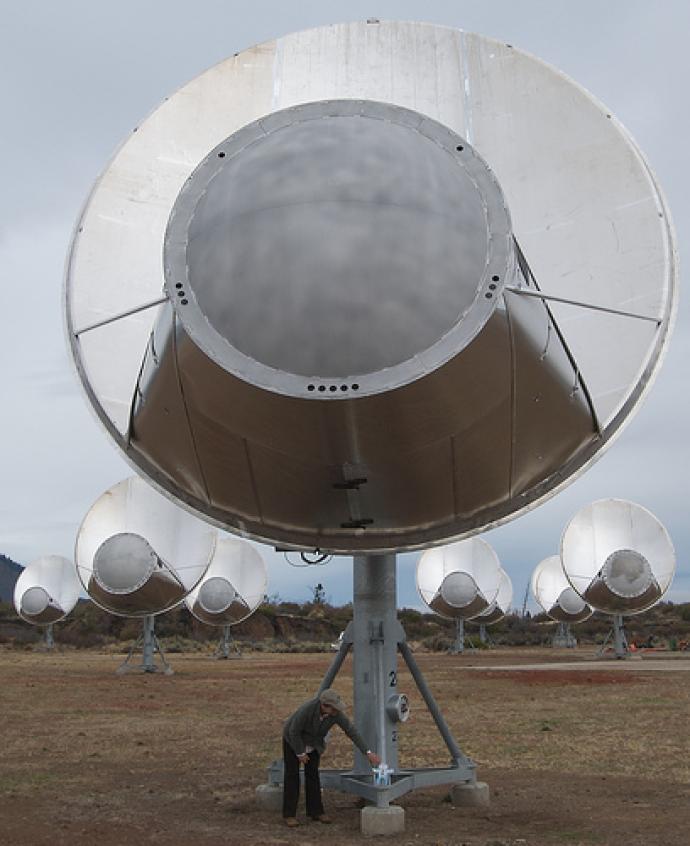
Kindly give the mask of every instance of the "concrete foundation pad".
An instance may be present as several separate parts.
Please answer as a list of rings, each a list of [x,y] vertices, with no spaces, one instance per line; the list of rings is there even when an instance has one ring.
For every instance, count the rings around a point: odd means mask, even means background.
[[[266,810],[279,812],[282,811],[283,795],[283,790],[281,786],[273,785],[265,783],[258,786],[255,790],[255,798],[258,806]]]
[[[402,807],[390,805],[384,808],[368,806],[362,809],[360,817],[361,833],[366,836],[390,836],[405,832],[405,812]]]
[[[457,807],[474,807],[485,808],[489,806],[490,802],[490,793],[488,785],[483,782],[474,782],[455,785],[450,790],[450,799],[453,805]]]

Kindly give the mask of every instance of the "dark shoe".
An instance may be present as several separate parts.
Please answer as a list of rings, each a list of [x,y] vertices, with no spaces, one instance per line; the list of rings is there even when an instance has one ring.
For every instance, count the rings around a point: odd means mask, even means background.
[[[312,817],[312,821],[319,822],[325,824],[331,824],[333,821],[331,817],[326,814],[320,814],[322,815]]]
[[[289,818],[284,818],[285,823],[287,827],[294,828],[292,827],[297,827],[301,824],[300,823],[295,817],[287,817]]]

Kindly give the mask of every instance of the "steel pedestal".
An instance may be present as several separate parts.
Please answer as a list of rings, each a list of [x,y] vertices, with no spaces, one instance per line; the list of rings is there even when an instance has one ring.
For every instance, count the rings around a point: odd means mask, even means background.
[[[476,765],[458,747],[407,644],[404,629],[396,618],[396,555],[374,555],[354,557],[353,620],[344,633],[341,645],[322,681],[318,693],[331,687],[349,651],[353,652],[353,682],[354,724],[369,746],[392,771],[389,785],[376,784],[369,761],[356,749],[352,769],[321,769],[322,786],[360,796],[378,808],[387,808],[390,802],[415,789],[438,785],[476,784]],[[398,767],[397,735],[407,715],[406,698],[398,693],[397,668],[397,652],[402,656],[448,750],[451,762],[445,767],[414,769]],[[268,774],[268,783],[277,786],[283,782],[282,759],[271,764]]]
[[[43,640],[39,648],[42,651],[51,651],[55,648],[53,624],[51,623],[44,627]]]
[[[232,636],[230,624],[223,626],[223,632],[213,656],[214,658],[226,660],[229,659],[238,659],[243,656],[236,642]]]
[[[597,654],[600,658],[603,655],[609,642],[613,640],[614,654],[616,659],[627,659],[631,654],[628,644],[623,621],[623,616],[620,614],[614,614],[613,619],[612,627]]]
[[[456,624],[455,639],[453,644],[448,651],[452,654],[460,654],[464,653],[465,647],[464,619],[458,618],[455,622]]]
[[[167,661],[161,645],[155,633],[155,618],[152,614],[143,618],[142,632],[130,649],[126,659],[117,670],[117,674],[124,674],[130,672],[156,673],[161,672],[167,675],[175,673]],[[141,663],[137,664],[133,662],[134,655],[140,647],[142,652]],[[160,659],[160,665],[156,663],[155,656],[157,652]]]
[[[573,635],[570,626],[567,622],[558,622],[557,628],[552,640],[552,647],[557,648],[575,648],[577,645],[577,640]]]

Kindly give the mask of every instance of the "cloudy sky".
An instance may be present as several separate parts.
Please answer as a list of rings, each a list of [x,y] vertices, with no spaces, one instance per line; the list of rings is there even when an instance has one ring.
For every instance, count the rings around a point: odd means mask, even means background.
[[[131,472],[87,407],[66,352],[62,322],[61,291],[64,263],[74,223],[91,185],[121,140],[166,96],[211,65],[254,44],[301,28],[371,17],[428,21],[477,32],[508,42],[560,68],[604,102],[636,139],[664,188],[675,221],[682,270],[690,244],[690,175],[687,161],[689,52],[690,6],[683,0],[652,4],[635,0],[520,0],[388,1],[233,2],[158,0],[99,3],[92,0],[25,1],[3,4],[0,50],[4,148],[0,232],[3,307],[1,372],[3,397],[0,449],[0,551],[25,564],[42,554],[56,553],[71,557],[77,528],[88,507],[104,490]],[[538,561],[557,552],[561,533],[572,514],[589,501],[605,497],[630,498],[654,512],[668,528],[678,553],[678,571],[668,597],[675,601],[690,601],[690,523],[687,365],[690,355],[690,309],[682,292],[677,324],[667,359],[644,405],[611,449],[578,481],[535,511],[486,535],[514,582],[514,604],[520,607],[530,573]],[[340,558],[321,568],[293,569],[277,554],[262,546],[269,564],[269,591],[287,599],[305,600],[318,580],[336,604],[351,599],[350,559]],[[417,555],[402,555],[399,570],[399,604],[420,607],[413,580]]]

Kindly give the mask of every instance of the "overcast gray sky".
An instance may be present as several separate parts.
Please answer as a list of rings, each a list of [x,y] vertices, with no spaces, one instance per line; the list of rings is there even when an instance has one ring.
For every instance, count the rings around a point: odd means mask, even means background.
[[[477,32],[508,42],[560,68],[602,100],[627,127],[647,157],[665,191],[676,226],[682,270],[690,242],[690,180],[687,161],[690,4],[682,0],[653,4],[631,0],[531,0],[377,1],[255,0],[248,2],[156,0],[101,3],[85,0],[4,2],[0,35],[4,175],[0,205],[0,263],[4,301],[1,368],[3,398],[0,509],[0,551],[25,564],[42,554],[72,555],[76,531],[85,512],[104,490],[131,472],[87,407],[67,356],[62,324],[61,292],[64,263],[74,223],[91,185],[122,139],[166,96],[211,65],[258,42],[311,26],[370,17],[428,21]],[[690,601],[690,527],[687,478],[690,464],[687,361],[690,353],[690,310],[682,291],[677,326],[665,364],[645,404],[610,450],[583,476],[562,493],[524,517],[486,534],[515,584],[514,604],[520,606],[530,572],[542,558],[557,553],[561,532],[572,515],[587,502],[608,496],[634,500],[654,512],[668,528],[678,553],[678,571],[668,599]],[[263,546],[269,566],[269,591],[287,599],[305,600],[318,580],[335,603],[351,599],[351,560],[338,558],[325,567],[297,570]],[[399,604],[419,607],[413,575],[418,555],[402,555],[399,570]]]

